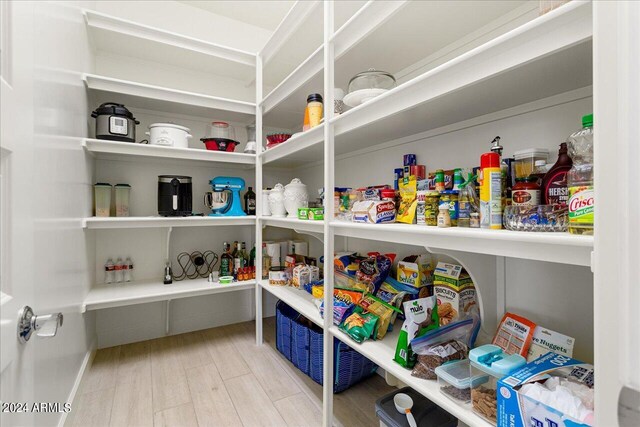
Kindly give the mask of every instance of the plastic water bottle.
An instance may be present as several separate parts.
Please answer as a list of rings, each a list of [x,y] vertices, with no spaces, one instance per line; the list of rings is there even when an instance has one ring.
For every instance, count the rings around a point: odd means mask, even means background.
[[[569,200],[568,199],[569,233],[593,235],[594,205],[593,176],[593,113],[582,117],[583,128],[571,135],[568,140],[569,154],[572,159],[573,164],[567,175],[567,181]]]
[[[115,282],[119,283],[123,282],[123,263],[122,259],[118,256],[115,266]]]
[[[115,266],[112,260],[112,258],[108,258],[107,262],[105,264],[105,283],[109,284],[114,282],[115,278]]]

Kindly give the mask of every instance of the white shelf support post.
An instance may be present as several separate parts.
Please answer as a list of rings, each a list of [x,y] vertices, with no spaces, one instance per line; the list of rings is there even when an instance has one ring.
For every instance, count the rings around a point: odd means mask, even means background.
[[[334,246],[333,232],[329,222],[334,216],[333,196],[334,182],[334,148],[333,127],[330,123],[334,113],[334,48],[332,40],[334,29],[334,0],[324,1],[324,106],[324,166],[324,208],[325,212],[324,231],[324,304],[323,364],[324,368],[323,377],[323,427],[333,427],[333,373],[334,369],[333,362],[333,337],[329,330],[333,325],[333,284],[334,270],[333,266]]]
[[[256,144],[256,166],[255,170],[256,176],[255,190],[256,196],[256,212],[257,218],[261,218],[262,212],[263,165],[260,154],[262,150],[263,131],[262,128],[262,108],[261,102],[263,95],[263,58],[259,53],[256,57]],[[263,342],[263,303],[262,299],[263,291],[260,282],[262,278],[262,225],[260,220],[256,220],[255,229],[255,258],[256,274],[255,297],[255,310],[256,342],[260,346]]]

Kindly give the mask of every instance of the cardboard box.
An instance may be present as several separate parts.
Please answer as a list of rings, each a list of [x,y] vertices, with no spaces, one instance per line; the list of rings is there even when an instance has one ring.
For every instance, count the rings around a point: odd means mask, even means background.
[[[398,261],[396,280],[401,283],[417,288],[433,285],[433,260],[429,254],[424,254],[417,257],[414,262],[406,261]]]
[[[543,382],[554,376],[571,377],[577,381],[592,387],[593,383],[593,366],[560,354],[549,352],[508,376],[499,380],[497,392],[497,427],[528,427],[532,426],[551,427],[572,427],[587,426],[591,424],[574,419],[547,405],[518,392],[524,384],[542,381]]]
[[[460,318],[464,314],[468,314],[473,310],[477,310],[476,291],[472,280],[468,273],[459,265],[442,262],[438,262],[433,277],[434,293],[437,299],[438,308],[438,312],[440,319],[440,325],[445,325]]]

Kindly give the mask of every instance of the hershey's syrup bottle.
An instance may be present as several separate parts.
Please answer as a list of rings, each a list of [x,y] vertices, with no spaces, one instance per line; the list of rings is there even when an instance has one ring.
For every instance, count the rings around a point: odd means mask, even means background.
[[[544,204],[557,204],[567,206],[568,198],[567,174],[571,168],[573,163],[569,156],[566,142],[563,142],[560,146],[557,161],[549,171],[545,175],[543,179],[541,188],[544,201]]]

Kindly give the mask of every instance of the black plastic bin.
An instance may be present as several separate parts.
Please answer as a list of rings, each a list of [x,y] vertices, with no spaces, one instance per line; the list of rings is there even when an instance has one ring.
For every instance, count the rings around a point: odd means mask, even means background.
[[[416,421],[417,427],[456,427],[459,421],[453,416],[410,387],[406,387],[388,394],[377,400],[375,406],[376,414],[383,424],[389,427],[409,427],[407,420],[406,415],[398,412],[395,407],[393,399],[396,394],[400,393],[404,393],[410,396],[413,400],[412,413]]]

